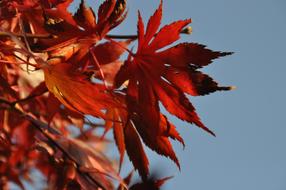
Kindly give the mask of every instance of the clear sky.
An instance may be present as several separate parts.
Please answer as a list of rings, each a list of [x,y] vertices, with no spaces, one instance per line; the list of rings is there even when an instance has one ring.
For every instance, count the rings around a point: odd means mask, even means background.
[[[286,121],[286,100],[286,65],[285,61],[286,51],[286,0],[164,0],[164,14],[163,25],[179,19],[192,18],[193,35],[183,37],[184,41],[203,43],[214,50],[234,51],[234,55],[220,59],[204,71],[212,76],[223,85],[237,85],[237,90],[229,92],[220,92],[206,96],[192,99],[204,123],[218,134],[215,138],[195,127],[173,118],[172,120],[178,127],[186,142],[186,146],[184,150],[176,142],[174,145],[182,167],[180,173],[171,162],[150,152],[152,167],[163,170],[165,175],[175,175],[174,179],[170,180],[165,186],[165,190],[211,190],[286,190],[286,184]],[[128,0],[129,16],[122,26],[112,33],[132,34],[136,32],[137,12],[139,8],[146,21],[159,4],[159,0]],[[89,0],[90,5],[94,5],[95,0]]]

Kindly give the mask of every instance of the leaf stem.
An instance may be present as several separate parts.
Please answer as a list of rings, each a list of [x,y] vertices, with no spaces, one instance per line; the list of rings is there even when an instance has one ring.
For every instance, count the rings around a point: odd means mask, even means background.
[[[26,97],[27,98],[20,99],[13,102],[11,103],[14,105],[18,103],[22,103],[30,100],[39,96],[40,96],[48,91],[47,88],[45,91],[38,94],[31,95]]]

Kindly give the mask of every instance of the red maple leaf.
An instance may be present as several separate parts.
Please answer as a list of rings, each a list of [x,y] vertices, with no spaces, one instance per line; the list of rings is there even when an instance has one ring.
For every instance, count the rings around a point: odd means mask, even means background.
[[[133,123],[145,144],[158,153],[171,158],[179,167],[179,164],[168,137],[174,138],[183,142],[181,138],[173,125],[169,123],[165,116],[160,113],[159,103],[161,102],[168,112],[187,122],[192,123],[203,129],[213,135],[215,134],[202,123],[193,106],[185,94],[196,95],[204,95],[219,90],[229,90],[231,87],[220,87],[213,79],[199,71],[196,70],[211,63],[213,59],[230,54],[230,53],[215,52],[205,48],[205,46],[193,43],[183,43],[167,49],[163,49],[180,38],[180,33],[191,21],[191,19],[177,21],[165,26],[157,32],[160,25],[162,14],[162,1],[157,10],[149,20],[146,31],[144,31],[144,25],[139,12],[138,29],[138,45],[136,54],[130,53],[128,58],[117,74],[115,87],[120,87],[125,81],[129,81],[126,92],[126,101],[128,109],[128,121],[125,123]],[[141,175],[147,172],[142,170],[142,166],[135,166]],[[130,160],[133,157],[129,152]]]
[[[122,105],[115,101],[113,96],[107,92],[105,86],[101,84],[97,84],[90,82],[89,78],[79,74],[70,69],[72,65],[65,63],[61,63],[54,65],[49,65],[43,69],[45,74],[45,79],[46,85],[49,91],[53,93],[58,100],[62,103],[68,108],[74,111],[84,114],[89,114],[94,116],[103,118],[107,119],[104,114],[104,110],[111,107],[114,108],[122,108]]]

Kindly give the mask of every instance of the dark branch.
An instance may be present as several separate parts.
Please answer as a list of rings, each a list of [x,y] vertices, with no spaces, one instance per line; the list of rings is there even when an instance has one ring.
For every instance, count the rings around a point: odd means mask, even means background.
[[[139,37],[136,35],[106,35],[107,38],[116,39],[128,39],[135,40]],[[179,32],[182,34],[190,34],[192,33],[192,29],[189,25],[189,27],[187,27],[181,30],[183,31]],[[155,35],[156,37],[156,34]]]
[[[50,34],[37,34],[25,33],[25,36],[28,38],[40,38],[44,39],[55,38],[55,36]],[[9,36],[13,35],[17,37],[24,37],[24,35],[19,33],[15,33],[3,31],[0,31],[0,36]]]
[[[93,178],[90,174],[91,173],[84,172],[80,170],[81,166],[61,145],[54,140],[54,138],[47,132],[49,131],[55,134],[59,135],[60,133],[56,130],[52,128],[45,123],[41,121],[36,119],[30,115],[26,113],[15,107],[15,106],[14,102],[10,102],[4,99],[0,98],[0,104],[3,104],[7,106],[7,108],[5,107],[7,109],[11,109],[14,111],[19,114],[31,123],[33,127],[46,137],[49,142],[59,150],[71,161],[76,164],[76,169],[78,172],[79,173],[85,175],[96,185],[100,188],[104,190],[106,190],[106,188]]]

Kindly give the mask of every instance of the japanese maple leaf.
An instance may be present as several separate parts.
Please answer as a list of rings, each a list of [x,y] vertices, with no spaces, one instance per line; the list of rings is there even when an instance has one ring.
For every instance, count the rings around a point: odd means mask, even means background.
[[[126,4],[126,0],[107,0],[98,8],[98,18],[97,20],[95,14],[90,7],[86,6],[85,1],[82,0],[78,9],[74,15],[72,15],[67,11],[67,7],[60,4],[57,9],[46,9],[45,12],[46,17],[45,28],[52,34],[59,37],[55,40],[42,40],[42,47],[50,46],[52,42],[53,46],[44,50],[49,52],[49,62],[53,64],[66,61],[72,57],[72,61],[75,66],[82,67],[86,67],[87,59],[91,60],[88,53],[93,52],[100,65],[113,62],[115,58],[120,56],[125,50],[125,49],[121,47],[125,47],[132,41],[119,42],[118,44],[113,42],[105,42],[107,43],[96,45],[100,40],[104,38],[107,33],[123,21],[127,13],[125,10]]]
[[[97,16],[99,17],[97,19],[94,12],[90,7],[86,6],[85,2],[86,1],[82,0],[78,9],[74,15],[68,12],[67,8],[69,1],[65,3],[60,4],[56,6],[56,9],[44,9],[45,23],[45,27],[48,32],[56,36],[58,36],[58,40],[51,40],[54,41],[63,42],[67,43],[68,39],[72,43],[76,42],[81,39],[88,37],[92,44],[105,37],[108,32],[120,24],[125,18],[127,13],[125,8],[126,6],[126,0],[107,0],[102,3],[99,7]],[[49,43],[46,39],[45,43]]]
[[[104,112],[108,108],[123,108],[123,105],[115,101],[114,96],[107,92],[104,85],[91,82],[89,78],[70,69],[73,65],[66,63],[61,63],[54,65],[49,65],[43,68],[45,76],[45,82],[48,90],[54,94],[56,98],[68,108],[74,111],[78,112],[82,114],[89,114],[95,117],[103,118],[108,120],[112,118],[106,118]]]
[[[219,90],[229,90],[231,87],[220,87],[213,79],[199,71],[197,69],[207,65],[211,63],[213,59],[230,54],[230,53],[215,52],[205,48],[203,45],[192,43],[182,43],[170,48],[165,48],[180,38],[180,33],[184,27],[191,23],[191,19],[177,21],[165,26],[157,32],[160,25],[162,14],[162,0],[159,7],[149,20],[146,31],[144,31],[144,25],[139,12],[138,18],[138,45],[136,54],[131,53],[117,74],[115,87],[121,86],[125,81],[129,80],[126,92],[126,101],[128,109],[128,119],[133,123],[145,144],[158,153],[171,158],[179,167],[179,164],[168,137],[171,137],[179,140],[180,136],[176,131],[174,126],[170,124],[160,112],[159,103],[160,101],[167,111],[181,119],[190,123],[193,123],[204,130],[213,135],[215,134],[202,123],[193,106],[185,94],[186,93],[194,96],[207,94]],[[173,135],[170,134],[170,126],[172,126]]]

